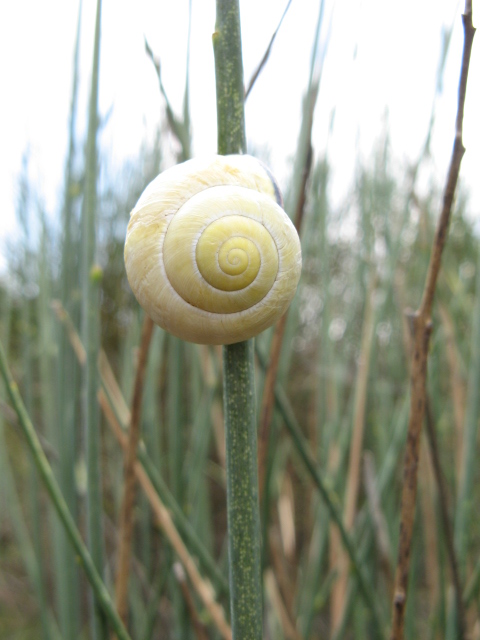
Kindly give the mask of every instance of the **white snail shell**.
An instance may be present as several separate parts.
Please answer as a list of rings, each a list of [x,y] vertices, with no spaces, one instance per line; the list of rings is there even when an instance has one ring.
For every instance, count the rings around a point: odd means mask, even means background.
[[[251,338],[273,324],[286,310],[294,295],[301,273],[301,251],[298,235],[288,216],[280,206],[281,198],[277,185],[267,169],[256,159],[246,154],[193,159],[163,172],[148,185],[131,214],[127,232],[124,255],[128,281],[139,303],[158,325],[180,338],[202,344],[230,344]]]

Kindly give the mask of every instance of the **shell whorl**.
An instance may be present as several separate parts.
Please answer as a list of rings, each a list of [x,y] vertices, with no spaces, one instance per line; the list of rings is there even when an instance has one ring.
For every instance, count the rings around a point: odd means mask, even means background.
[[[156,323],[171,333],[186,340],[203,344],[230,344],[253,337],[275,322],[285,311],[294,295],[301,272],[301,253],[298,235],[287,215],[280,206],[281,196],[277,186],[267,169],[255,157],[239,155],[190,160],[165,171],[148,185],[131,214],[124,251],[127,276],[131,287],[140,304]]]

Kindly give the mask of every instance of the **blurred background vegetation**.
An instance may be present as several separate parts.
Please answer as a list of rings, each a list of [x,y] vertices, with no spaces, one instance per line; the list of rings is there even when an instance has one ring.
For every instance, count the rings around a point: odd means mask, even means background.
[[[315,154],[311,138],[319,80],[314,63],[303,101],[303,116],[284,205],[292,219],[300,212],[304,267],[299,289],[288,315],[277,380],[276,400],[268,443],[262,508],[265,638],[373,638],[372,615],[343,556],[342,544],[300,449],[305,446],[329,492],[342,514],[385,621],[389,620],[398,535],[402,459],[408,418],[409,334],[403,310],[419,305],[441,196],[441,186],[433,183],[419,193],[416,176],[428,161],[430,131],[425,132],[426,145],[415,166],[401,168],[390,145],[387,123],[370,160],[357,162],[355,182],[340,204],[331,205],[329,153]],[[28,149],[18,179],[16,210],[20,234],[5,247],[7,269],[0,279],[0,337],[25,403],[76,524],[86,538],[88,502],[96,499],[101,509],[97,541],[102,549],[103,579],[112,593],[115,580],[123,477],[123,453],[111,428],[112,420],[128,425],[143,315],[128,286],[123,263],[123,245],[129,213],[147,183],[171,162],[171,139],[176,140],[178,161],[189,156],[191,131],[187,82],[182,116],[175,115],[168,103],[159,117],[157,136],[114,176],[97,141],[102,124],[95,97],[98,87],[98,60],[93,59],[88,140],[77,139],[77,72],[72,91],[69,149],[66,160],[63,194],[55,217],[46,214],[37,186],[30,180]],[[428,374],[429,418],[435,430],[446,493],[440,497],[429,444],[423,440],[406,631],[408,639],[456,637],[451,608],[454,600],[441,501],[446,508],[455,537],[470,638],[480,638],[480,532],[478,444],[480,353],[480,309],[479,246],[465,189],[459,188],[437,292]],[[199,561],[200,572],[211,581],[229,617],[224,583],[227,576],[225,482],[220,351],[179,342],[156,327],[150,348],[143,400],[141,460],[162,500],[167,504],[190,555],[199,558],[199,545],[213,562]],[[90,639],[88,586],[34,468],[11,407],[2,390],[0,402],[0,638]],[[129,627],[133,638],[220,638],[191,582],[174,569],[178,557],[140,487],[136,492],[134,542],[129,591]],[[257,404],[260,409],[272,330],[257,337]],[[98,438],[99,484],[92,493],[86,413]],[[105,391],[101,414],[83,376],[92,354],[99,372],[94,384]],[[86,409],[86,395],[97,406]]]

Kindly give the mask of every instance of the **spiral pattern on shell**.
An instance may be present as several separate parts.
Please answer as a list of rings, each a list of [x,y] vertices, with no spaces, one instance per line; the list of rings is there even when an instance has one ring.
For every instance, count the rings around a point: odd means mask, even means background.
[[[256,159],[246,154],[190,160],[165,171],[148,185],[131,214],[124,251],[127,276],[131,287],[140,304],[156,323],[177,337],[200,344],[230,344],[253,337],[275,322],[285,311],[293,298],[301,272],[301,253],[298,235],[288,216],[280,206],[281,198],[277,185],[267,169]]]

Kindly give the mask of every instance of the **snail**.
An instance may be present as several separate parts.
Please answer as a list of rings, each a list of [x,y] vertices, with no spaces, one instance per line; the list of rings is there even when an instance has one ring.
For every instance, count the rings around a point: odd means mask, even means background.
[[[298,235],[288,216],[281,207],[281,196],[277,184],[263,164],[247,154],[192,159],[164,171],[148,185],[131,213],[127,231],[124,253],[127,277],[137,300],[154,322],[179,338],[201,344],[232,344],[255,336],[274,323],[286,310],[294,295],[301,273],[301,250]]]

